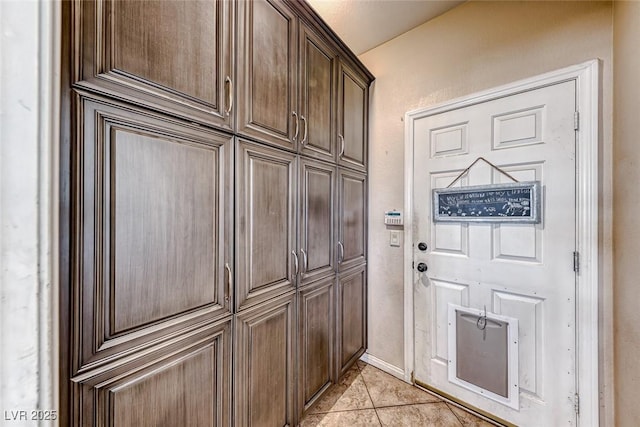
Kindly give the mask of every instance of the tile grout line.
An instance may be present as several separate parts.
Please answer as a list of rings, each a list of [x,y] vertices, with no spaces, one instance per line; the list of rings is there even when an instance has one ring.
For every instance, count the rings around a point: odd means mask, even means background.
[[[391,408],[409,406],[426,405],[442,403],[447,403],[443,401],[431,401],[429,402],[421,402],[403,403],[392,405],[385,405],[377,407],[376,408],[384,409]]]
[[[383,426],[380,416],[379,416],[377,408],[375,403],[374,403],[370,393],[368,389],[367,383],[363,375],[362,374],[362,370],[358,364],[358,361],[356,361],[356,365],[359,371],[359,375],[361,376],[363,383],[365,386],[365,390],[366,390],[373,407],[375,413],[381,427]]]
[[[465,425],[460,418],[451,408],[450,404],[447,402],[443,401],[443,402],[449,410],[458,421],[461,426],[464,427]]]

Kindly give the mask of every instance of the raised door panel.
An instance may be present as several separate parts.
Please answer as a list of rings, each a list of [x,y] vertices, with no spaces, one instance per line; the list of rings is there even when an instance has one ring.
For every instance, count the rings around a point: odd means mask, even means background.
[[[117,103],[79,94],[76,99],[82,132],[73,150],[76,154],[74,184],[77,189],[73,230],[75,250],[73,264],[77,272],[73,285],[74,304],[78,307],[73,316],[76,334],[73,344],[74,362],[73,375],[113,358],[169,337],[205,319],[216,318],[231,313],[231,293],[224,265],[231,262],[232,218],[225,208],[233,203],[231,190],[233,147],[230,137],[197,127],[180,123]]]
[[[329,161],[335,161],[335,133],[334,129],[335,115],[335,74],[337,59],[336,53],[325,41],[304,25],[300,25],[300,107],[301,121],[300,152],[307,156]]]
[[[235,365],[234,381],[235,387],[235,426],[292,426],[294,421],[293,386],[293,371],[294,361],[293,357],[294,309],[295,294],[292,293],[272,299],[268,302],[239,313],[236,320]]]
[[[366,350],[367,341],[367,307],[366,266],[362,266],[341,274],[338,279],[337,300],[337,353],[338,373],[341,377]]]
[[[238,132],[290,150],[297,150],[296,140],[300,129],[299,115],[296,110],[297,78],[297,18],[285,4],[278,0],[238,1],[238,71]]]
[[[367,217],[367,181],[365,175],[357,172],[341,169],[339,173],[339,202],[338,231],[339,235],[338,250],[339,271],[343,271],[366,262],[367,241],[366,237]]]
[[[320,162],[302,158],[300,162],[300,201],[299,205],[300,217],[300,252],[302,256],[301,271],[301,283],[305,284],[323,277],[334,274],[335,270],[334,241],[335,236],[334,229],[335,195],[336,168]]]
[[[300,413],[309,408],[320,395],[335,381],[334,372],[334,357],[335,353],[334,340],[334,332],[335,300],[334,291],[335,277],[331,276],[303,288],[299,290],[298,307],[298,394]]]
[[[76,51],[80,56],[75,60],[74,79],[75,85],[137,103],[171,114],[229,129],[233,128],[232,116],[229,112],[232,106],[233,66],[232,55],[234,2],[220,0],[208,1],[160,1],[152,0],[122,1],[107,0],[75,3],[76,23]]]
[[[368,86],[364,79],[342,62],[339,67],[338,80],[338,106],[339,122],[338,126],[340,149],[338,156],[338,163],[343,166],[366,171],[368,154],[367,137],[368,95]]]
[[[236,308],[240,310],[268,299],[274,296],[294,289],[296,284],[295,257],[296,221],[295,207],[297,186],[297,160],[295,154],[238,139],[236,166],[236,193],[237,197],[236,224]]]
[[[202,327],[171,342],[116,364],[72,378],[74,399],[72,424],[79,426],[203,426],[231,426],[231,352],[232,348],[231,331],[231,318],[224,321]]]

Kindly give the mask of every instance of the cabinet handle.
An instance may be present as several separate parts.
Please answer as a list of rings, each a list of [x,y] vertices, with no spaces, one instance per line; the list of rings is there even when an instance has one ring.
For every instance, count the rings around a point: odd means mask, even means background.
[[[305,273],[308,269],[308,260],[306,251],[302,248],[300,250],[303,256],[303,266]]]
[[[344,137],[340,134],[338,134],[338,136],[341,142],[341,148],[340,152],[339,157],[342,157],[344,154],[345,148],[345,144]]]
[[[233,286],[233,275],[228,263],[225,263],[225,268],[228,274],[227,287],[227,291],[225,297],[225,302],[228,302],[230,293]]]
[[[229,76],[226,76],[225,82],[228,84],[228,107],[226,111],[226,115],[229,116],[231,111],[232,111],[234,98],[233,95],[233,82]]]
[[[343,242],[338,242],[339,248],[340,248],[340,252],[339,263],[342,263],[344,259],[344,247],[342,243]]]
[[[303,122],[304,126],[304,135],[302,139],[301,143],[303,146],[306,142],[308,134],[308,128],[307,121],[305,117],[301,115],[300,118]]]
[[[297,277],[299,270],[298,257],[295,251],[293,249],[291,252],[294,257],[295,274]]]
[[[294,135],[292,139],[294,141],[296,140],[299,132],[299,120],[298,115],[294,110],[292,113],[292,116],[294,116],[296,120],[295,123],[295,131]]]

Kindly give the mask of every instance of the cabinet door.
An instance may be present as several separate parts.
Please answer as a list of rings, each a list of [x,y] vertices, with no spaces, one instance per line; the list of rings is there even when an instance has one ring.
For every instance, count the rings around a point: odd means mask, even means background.
[[[300,158],[300,201],[299,205],[300,217],[300,239],[299,243],[301,259],[301,283],[305,284],[325,276],[334,274],[335,270],[334,241],[335,236],[334,227],[336,168],[317,161]]]
[[[165,1],[147,0],[127,1],[106,0],[76,2],[74,10],[78,24],[77,56],[74,60],[74,81],[76,85],[139,104],[193,121],[197,121],[229,129],[233,128],[232,116],[229,112],[233,76],[233,63],[231,55],[233,30],[232,21],[234,2],[222,0],[206,1]]]
[[[367,180],[364,174],[344,169],[340,169],[338,173],[339,191],[338,244],[338,270],[342,271],[365,262],[367,248],[366,244],[367,210]]]
[[[338,134],[339,142],[338,163],[343,166],[365,171],[367,166],[368,149],[367,144],[368,89],[364,79],[343,63],[340,63],[338,77]]]
[[[296,283],[296,269],[300,267],[296,252],[296,217],[295,208],[297,185],[297,160],[295,154],[238,139],[236,162],[236,195],[237,201],[236,222],[236,292],[236,309],[241,310],[249,306],[266,300],[276,295],[295,289]]]
[[[296,111],[297,69],[297,19],[293,12],[280,0],[254,0],[238,2],[238,126],[239,133],[291,150],[297,150],[296,142],[300,129],[299,111]]]
[[[334,290],[335,276],[331,276],[299,289],[298,308],[298,343],[299,353],[297,358],[299,362],[298,369],[298,394],[300,413],[309,408],[313,403],[334,381],[334,313],[335,301]]]
[[[333,162],[335,158],[335,133],[334,129],[335,115],[335,74],[337,57],[333,49],[311,30],[304,25],[300,25],[300,117],[301,121],[300,152],[304,155]]]
[[[231,426],[231,390],[232,360],[231,315],[225,320],[199,328],[184,336],[173,340],[167,345],[161,345],[119,363],[108,364],[106,368],[88,372],[71,379],[73,398],[76,403],[72,405],[72,420],[68,425],[79,426]]]
[[[235,358],[235,411],[235,426],[294,426],[293,379],[293,336],[294,306],[295,294],[291,293],[274,299],[258,306],[253,307],[237,315],[236,325]]]
[[[72,348],[73,360],[72,375],[97,367],[166,339],[173,338],[199,323],[228,315],[232,308],[230,284],[227,265],[232,266],[232,216],[226,207],[234,204],[231,189],[233,149],[231,137],[110,100],[92,96],[78,95],[75,100],[79,113],[80,133],[72,148],[77,156],[72,184],[75,194],[72,238],[75,246],[72,263],[80,274],[74,276],[71,294],[76,296],[72,318],[74,335]]]
[[[367,310],[366,264],[357,268],[344,273],[340,273],[337,281],[338,285],[337,294],[337,352],[338,376],[342,376],[366,350],[367,330],[366,326]]]

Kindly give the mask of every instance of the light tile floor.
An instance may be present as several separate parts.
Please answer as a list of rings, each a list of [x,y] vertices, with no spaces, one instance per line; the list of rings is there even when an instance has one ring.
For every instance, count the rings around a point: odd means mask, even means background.
[[[344,376],[341,381],[330,388],[319,401],[314,404],[300,423],[300,427],[367,426],[427,426],[450,427],[492,427],[492,424],[431,394],[410,385],[364,362],[358,361]]]

